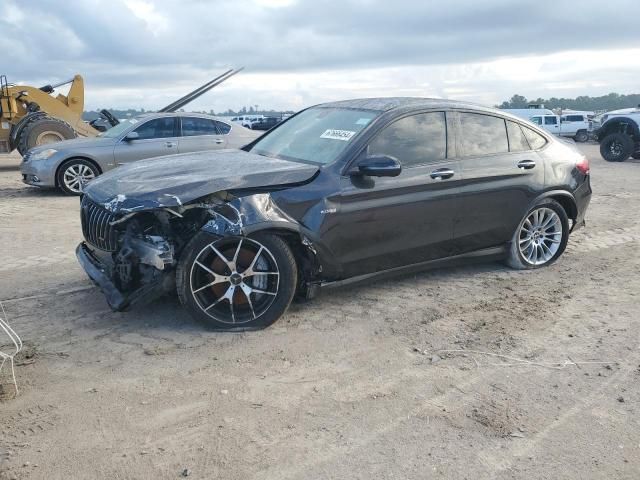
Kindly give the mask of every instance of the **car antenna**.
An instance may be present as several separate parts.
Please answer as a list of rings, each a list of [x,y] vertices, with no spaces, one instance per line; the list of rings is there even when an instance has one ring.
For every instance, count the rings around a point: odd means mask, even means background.
[[[237,69],[232,68],[186,95],[157,111],[163,113],[173,112],[189,103],[208,91],[217,86],[238,73],[244,69],[244,66]]]

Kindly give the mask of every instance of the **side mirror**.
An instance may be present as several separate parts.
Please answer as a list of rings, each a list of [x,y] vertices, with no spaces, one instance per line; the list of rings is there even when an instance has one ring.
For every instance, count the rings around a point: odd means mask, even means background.
[[[139,138],[139,134],[136,132],[129,132],[124,138],[125,141],[130,141],[135,140]]]
[[[387,155],[372,155],[366,157],[357,163],[354,169],[350,171],[350,175],[362,175],[380,177],[393,177],[397,176],[401,173],[402,167],[398,159]]]

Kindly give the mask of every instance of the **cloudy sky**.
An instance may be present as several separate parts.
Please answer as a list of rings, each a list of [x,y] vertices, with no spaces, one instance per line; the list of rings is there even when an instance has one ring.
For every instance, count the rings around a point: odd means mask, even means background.
[[[464,99],[493,105],[517,92],[530,98],[609,94],[640,92],[640,0],[393,0],[0,0],[0,48],[3,71],[11,82],[41,85],[82,73],[86,82],[86,108],[162,107],[230,67],[245,66],[245,71],[194,102],[190,108],[218,111],[252,105],[277,109],[296,109],[322,101],[365,96],[425,96]]]

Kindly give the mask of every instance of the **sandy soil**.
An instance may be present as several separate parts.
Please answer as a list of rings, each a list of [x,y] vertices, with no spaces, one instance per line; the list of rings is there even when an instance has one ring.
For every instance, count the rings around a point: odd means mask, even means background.
[[[553,267],[533,272],[516,272],[494,263],[431,272],[325,293],[310,303],[294,305],[282,320],[266,331],[242,334],[204,332],[171,297],[127,313],[112,313],[76,263],[72,252],[81,237],[77,199],[21,185],[17,158],[0,157],[0,294],[11,322],[25,341],[26,353],[17,357],[18,398],[14,397],[7,368],[0,372],[0,479],[180,478],[269,479],[640,479],[640,276],[640,161],[609,165],[600,158],[596,145],[584,145],[592,164],[594,194],[585,229],[573,235],[566,256]],[[507,355],[524,361],[489,356],[476,351]]]

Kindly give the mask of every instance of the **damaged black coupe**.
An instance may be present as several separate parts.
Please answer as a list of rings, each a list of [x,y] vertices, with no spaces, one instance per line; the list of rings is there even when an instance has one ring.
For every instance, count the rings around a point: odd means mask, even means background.
[[[388,98],[336,102],[305,109],[240,150],[211,151],[149,159],[118,168],[90,182],[81,199],[81,218],[85,241],[77,247],[77,258],[92,280],[102,288],[112,309],[121,310],[140,300],[148,300],[174,290],[192,315],[214,327],[233,330],[265,327],[281,317],[296,294],[310,299],[320,286],[338,285],[384,273],[404,271],[464,258],[504,258],[512,267],[531,269],[551,264],[563,253],[571,230],[582,225],[591,194],[588,161],[576,148],[525,121],[496,110],[465,103],[430,99]]]

